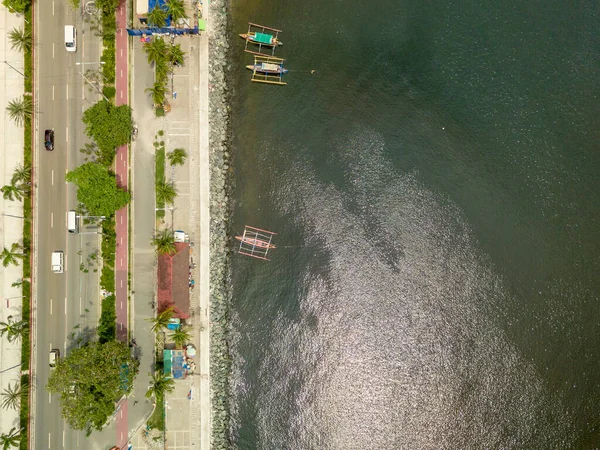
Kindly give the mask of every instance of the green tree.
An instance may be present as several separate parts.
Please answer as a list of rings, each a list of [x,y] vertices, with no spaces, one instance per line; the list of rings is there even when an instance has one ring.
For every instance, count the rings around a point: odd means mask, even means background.
[[[187,18],[184,4],[182,0],[167,0],[166,4],[167,8],[167,12],[171,17],[173,21],[177,21],[179,19]]]
[[[80,0],[67,0],[67,2],[72,9],[74,10],[79,8],[80,6]]]
[[[73,429],[85,430],[88,435],[94,430],[101,430],[109,417],[115,412],[115,404],[122,396],[131,392],[139,363],[133,358],[127,345],[116,341],[106,343],[92,342],[82,347],[71,350],[67,356],[61,359],[50,375],[47,389],[50,393],[60,395],[62,415]],[[75,384],[76,390],[72,391]]]
[[[158,6],[155,6],[147,15],[147,20],[149,25],[156,27],[161,28],[165,26],[168,15],[166,11],[162,9]]]
[[[168,55],[170,63],[174,65],[183,65],[184,63],[185,56],[185,52],[181,50],[181,48],[180,44],[175,44],[177,45],[171,45],[169,48],[169,53]]]
[[[97,8],[107,12],[110,13],[114,13],[116,10],[120,2],[120,0],[95,0],[95,4]]]
[[[21,438],[20,434],[20,430],[17,430],[14,426],[8,434],[4,434],[4,433],[0,435],[0,445],[2,448],[2,450],[7,450],[11,447],[19,447],[20,445]]]
[[[153,238],[151,242],[153,246],[155,246],[159,254],[174,254],[176,251],[173,233],[170,229],[163,229],[157,233],[157,235]]]
[[[23,386],[18,381],[13,384],[9,383],[8,387],[4,389],[0,395],[2,398],[0,405],[3,409],[7,409],[11,408],[17,410],[20,405],[21,396],[23,391]]]
[[[11,180],[11,184],[18,184],[20,183],[29,184],[31,180],[31,168],[29,164],[22,165],[18,164],[15,168]]]
[[[2,337],[6,334],[9,342],[15,342],[18,340],[27,332],[28,326],[27,322],[22,320],[18,321],[13,320],[13,316],[8,316],[6,322],[0,322],[0,336]]]
[[[145,43],[143,46],[144,52],[146,53],[148,62],[150,64],[157,61],[165,59],[167,54],[167,46],[164,40],[155,36],[150,43]]]
[[[156,81],[152,87],[145,89],[145,92],[151,95],[154,104],[158,106],[162,105],[164,103],[166,94],[166,87],[163,82]]]
[[[8,33],[9,40],[11,44],[11,48],[22,52],[26,52],[31,50],[32,42],[32,38],[30,29],[24,28],[22,29],[14,28]]]
[[[173,204],[175,199],[177,195],[177,191],[172,183],[168,183],[163,181],[157,183],[155,187],[156,191],[156,198],[158,203]]]
[[[189,327],[180,327],[172,332],[170,335],[171,340],[175,343],[176,348],[181,348],[188,343],[191,339],[191,333]]]
[[[0,254],[0,259],[2,259],[2,263],[5,268],[11,265],[17,266],[19,262],[19,259],[23,259],[27,256],[22,252],[18,252],[24,250],[19,244],[15,242],[11,246],[10,250],[4,247],[2,252]]]
[[[150,399],[153,395],[157,398],[164,398],[165,393],[168,393],[173,391],[175,387],[175,383],[173,379],[169,376],[165,375],[163,371],[157,371],[151,378],[150,387],[146,393],[146,397]]]
[[[11,13],[18,13],[22,14],[31,6],[32,0],[2,0],[2,4],[8,8]]]
[[[78,188],[77,193],[78,201],[82,203],[90,214],[94,216],[103,216],[107,217],[113,215],[116,211],[124,206],[130,201],[131,197],[130,193],[118,187],[114,173],[110,172],[106,166],[93,162],[89,162],[78,167],[72,171],[68,172],[65,177],[66,181],[76,184]]]
[[[30,118],[32,113],[32,101],[30,97],[22,97],[19,99],[15,99],[9,102],[6,109],[11,119],[19,126],[23,124],[26,118]]]
[[[172,166],[178,165],[182,165],[184,164],[187,157],[187,153],[184,149],[180,148],[177,148],[172,151],[167,153],[167,158],[168,158],[171,165]]]
[[[174,316],[174,311],[171,306],[160,313],[155,317],[146,320],[152,323],[151,330],[156,333],[166,330],[171,318]]]
[[[16,199],[18,201],[22,201],[23,197],[29,192],[30,188],[29,184],[22,183],[17,184],[12,184],[3,186],[0,190],[3,195],[3,199],[13,201]]]
[[[86,126],[86,134],[95,141],[101,152],[115,152],[116,149],[130,141],[133,128],[133,123],[130,107],[126,105],[116,106],[111,102],[106,100],[101,100],[85,111],[83,115],[83,121]]]
[[[155,79],[157,82],[166,83],[168,79],[168,75],[172,72],[171,71],[172,66],[168,62],[166,58],[162,58],[164,59],[157,60],[154,67],[155,71]]]

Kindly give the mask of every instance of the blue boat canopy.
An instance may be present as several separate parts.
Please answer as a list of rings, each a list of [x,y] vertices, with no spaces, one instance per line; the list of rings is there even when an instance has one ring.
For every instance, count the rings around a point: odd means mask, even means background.
[[[254,40],[257,42],[264,44],[271,44],[273,36],[271,34],[261,33],[257,32],[256,34],[255,32]]]

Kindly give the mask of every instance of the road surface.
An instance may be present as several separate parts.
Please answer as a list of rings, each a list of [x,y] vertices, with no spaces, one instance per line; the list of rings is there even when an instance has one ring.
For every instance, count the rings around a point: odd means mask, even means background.
[[[65,184],[64,174],[84,162],[84,155],[79,152],[86,140],[81,119],[83,110],[99,99],[99,95],[82,77],[86,70],[99,68],[100,41],[83,21],[81,11],[72,11],[64,1],[49,0],[35,3],[34,20],[36,83],[34,98],[36,109],[34,153],[35,163],[35,256],[34,333],[33,375],[34,393],[32,432],[33,448],[38,449],[52,448],[83,449],[105,448],[114,442],[114,431],[93,434],[88,440],[83,432],[72,430],[61,417],[58,397],[49,395],[45,388],[50,372],[48,357],[50,349],[57,348],[64,357],[76,343],[77,339],[87,332],[95,332],[100,310],[98,290],[99,273],[89,257],[99,249],[100,238],[96,227],[88,228],[82,225],[80,234],[69,234],[66,227],[66,212],[77,207],[75,186]],[[76,25],[77,33],[77,53],[67,53],[64,44],[64,25]],[[52,251],[64,251],[64,274],[51,273],[50,263]],[[55,133],[54,152],[45,151],[43,143],[44,129],[53,129]],[[85,272],[79,267],[84,264]]]

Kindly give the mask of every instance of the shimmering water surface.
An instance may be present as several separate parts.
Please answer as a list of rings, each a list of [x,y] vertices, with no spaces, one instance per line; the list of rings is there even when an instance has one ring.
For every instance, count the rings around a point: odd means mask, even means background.
[[[233,41],[236,73],[233,118],[236,189],[235,228],[239,232],[246,223],[278,232],[271,263],[238,256],[233,258],[232,352],[234,357],[232,441],[240,449],[592,448],[600,446],[600,153],[600,8],[596,1],[509,1],[491,2],[315,0],[233,1],[234,33],[245,32],[248,20],[283,29],[283,47],[278,50],[290,70],[287,87],[254,85],[243,66],[252,62],[240,39]]]

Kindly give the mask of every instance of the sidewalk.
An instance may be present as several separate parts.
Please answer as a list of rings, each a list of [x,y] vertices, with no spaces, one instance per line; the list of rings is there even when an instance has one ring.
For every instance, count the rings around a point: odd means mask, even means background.
[[[11,48],[7,33],[14,28],[23,28],[24,24],[23,19],[14,14],[10,14],[4,6],[0,5],[0,42],[0,61],[7,63],[0,64],[0,141],[2,148],[0,159],[0,186],[9,184],[15,167],[23,162],[23,127],[16,126],[6,112],[6,106],[10,101],[22,97],[24,90],[24,78],[7,64],[11,65],[17,70],[23,72],[23,54]],[[2,267],[0,274],[1,297],[0,304],[0,322],[6,322],[11,315],[15,321],[21,320],[21,288],[10,286],[22,278],[22,263],[18,266]],[[15,242],[22,243],[22,233],[23,219],[7,216],[9,215],[21,217],[23,212],[22,202],[5,200],[0,195],[0,246],[9,248]],[[20,381],[21,341],[10,344],[5,336],[0,339],[0,392]],[[0,433],[7,433],[14,427],[19,428],[19,410],[3,409],[0,412]]]
[[[147,194],[154,191],[154,178],[148,175],[154,172],[154,139],[159,130],[163,130],[166,152],[182,147],[189,154],[184,165],[171,167],[166,160],[165,179],[173,182],[178,192],[173,211],[167,210],[161,227],[185,230],[194,244],[190,249],[191,256],[197,265],[192,274],[197,283],[190,295],[190,311],[193,333],[192,342],[198,350],[196,373],[185,380],[177,380],[175,392],[166,396],[166,446],[180,450],[210,450],[210,417],[211,413],[209,351],[208,282],[209,165],[208,134],[208,38],[206,34],[175,37],[175,41],[186,54],[184,66],[175,69],[173,76],[173,92],[167,94],[172,110],[163,118],[155,118],[149,96],[143,91],[153,84],[152,69],[147,63],[139,40],[133,39],[132,60],[135,81],[132,85],[132,101],[135,120],[139,127],[139,135],[132,147],[134,173],[132,177],[134,190],[132,234],[133,246],[133,288],[135,300],[132,309],[135,335],[139,346],[143,327],[148,328],[146,318],[153,313],[146,304],[156,284],[156,267],[149,268],[155,261],[154,249],[149,244],[154,231],[150,226],[154,225],[154,196]],[[136,432],[131,441],[134,450],[150,448],[144,427],[136,428],[137,424],[130,420],[130,431]],[[141,365],[135,394],[138,398],[148,387],[147,375]],[[193,11],[188,3],[188,12]],[[151,338],[150,333],[144,340]]]

